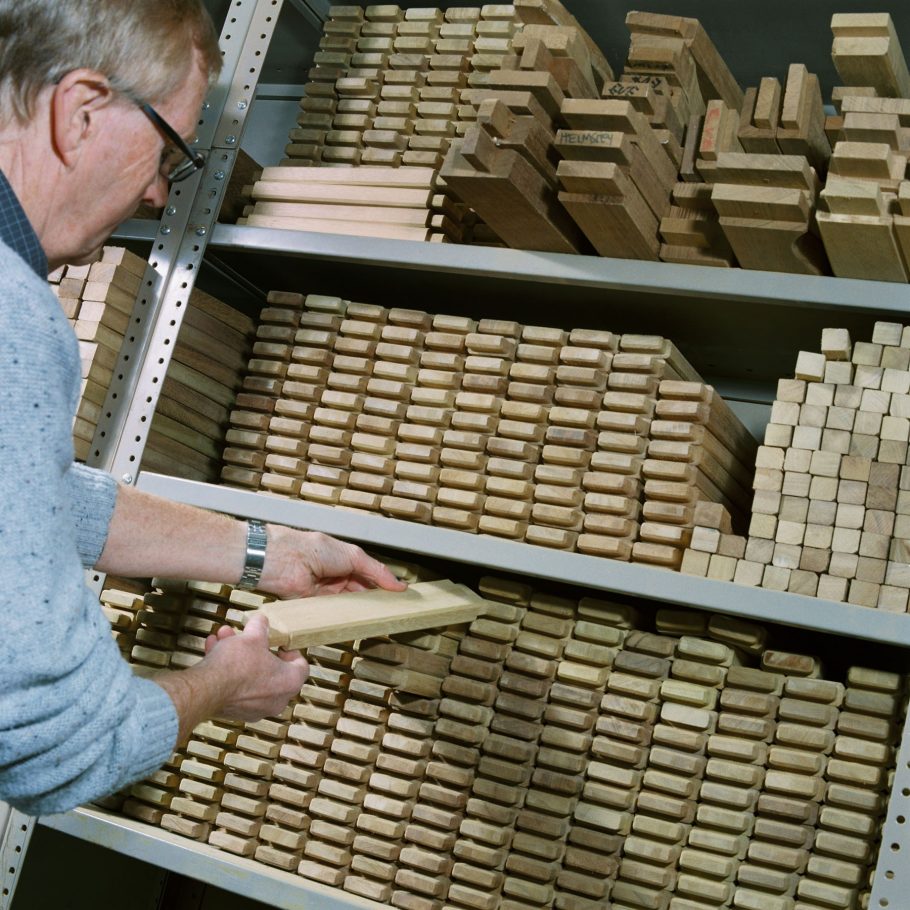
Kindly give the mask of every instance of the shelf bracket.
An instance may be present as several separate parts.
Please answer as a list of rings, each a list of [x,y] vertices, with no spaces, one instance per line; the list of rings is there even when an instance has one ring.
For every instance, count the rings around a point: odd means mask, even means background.
[[[0,802],[0,910],[10,910],[27,848],[37,820],[16,810],[4,803]]]

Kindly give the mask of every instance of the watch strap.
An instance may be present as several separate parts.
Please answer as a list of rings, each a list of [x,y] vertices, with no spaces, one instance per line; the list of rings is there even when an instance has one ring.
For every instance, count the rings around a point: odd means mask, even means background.
[[[239,581],[237,587],[244,590],[251,590],[256,588],[259,583],[264,564],[267,544],[267,531],[264,523],[255,519],[249,519],[247,526],[246,554],[243,572]]]

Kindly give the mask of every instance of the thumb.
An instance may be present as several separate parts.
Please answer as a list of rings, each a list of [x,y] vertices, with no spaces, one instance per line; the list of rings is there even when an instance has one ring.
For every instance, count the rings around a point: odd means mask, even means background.
[[[269,622],[266,615],[260,612],[256,612],[245,622],[243,633],[245,637],[256,639],[262,639],[267,647],[268,641]]]

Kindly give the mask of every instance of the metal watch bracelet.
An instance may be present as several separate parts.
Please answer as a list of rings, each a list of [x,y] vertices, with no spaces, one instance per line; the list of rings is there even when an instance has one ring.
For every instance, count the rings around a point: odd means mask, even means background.
[[[244,590],[252,590],[258,586],[264,564],[267,544],[267,531],[264,523],[255,519],[248,519],[245,563],[243,571],[237,587]]]

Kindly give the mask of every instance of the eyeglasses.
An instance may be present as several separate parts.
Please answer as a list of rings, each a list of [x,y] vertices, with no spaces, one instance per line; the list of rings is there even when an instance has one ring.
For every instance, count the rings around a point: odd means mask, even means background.
[[[162,176],[170,183],[180,182],[186,179],[198,170],[204,167],[205,159],[201,153],[193,151],[170,124],[156,112],[152,106],[146,103],[139,103],[139,108],[166,137],[171,144],[163,150],[159,169]]]

